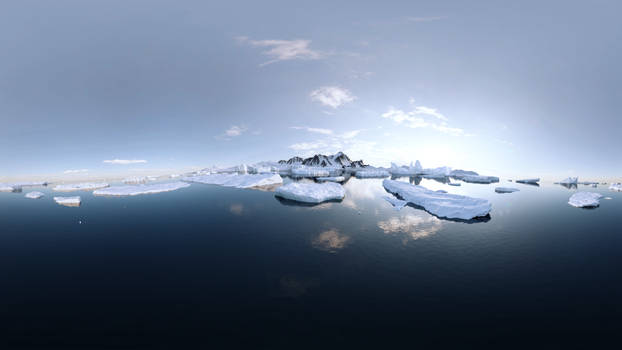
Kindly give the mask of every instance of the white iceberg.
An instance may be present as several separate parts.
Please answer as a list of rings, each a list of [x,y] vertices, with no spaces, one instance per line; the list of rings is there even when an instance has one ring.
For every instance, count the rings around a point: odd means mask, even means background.
[[[559,184],[577,184],[578,182],[578,177],[569,177],[559,182]]]
[[[48,182],[42,181],[38,182],[27,182],[5,183],[0,183],[0,192],[21,192],[23,187],[47,186]]]
[[[319,181],[330,182],[341,182],[345,181],[345,177],[343,176],[335,176],[333,177],[318,177],[315,179]]]
[[[613,183],[609,186],[609,190],[615,191],[622,192],[622,183]]]
[[[466,176],[476,176],[480,175],[478,173],[473,171],[469,171],[458,169],[454,170],[452,170],[449,175],[449,176],[457,179],[461,179]]]
[[[173,178],[177,178],[182,176],[179,174],[172,174],[168,177]]]
[[[386,170],[381,168],[377,168],[367,167],[369,168],[364,168],[361,170],[357,170],[354,175],[358,178],[383,178],[391,176],[391,174]]]
[[[439,168],[425,169],[423,171],[423,175],[424,177],[433,178],[442,178],[449,177],[452,171],[450,167],[437,167]]]
[[[171,183],[146,184],[131,186],[118,186],[99,189],[93,192],[94,195],[109,196],[132,196],[144,194],[151,194],[172,191],[190,186],[190,184],[183,182],[173,182]]]
[[[247,188],[272,185],[283,183],[283,180],[279,174],[245,174],[241,175],[237,174],[212,174],[208,175],[205,175],[182,178],[183,181],[207,184],[219,185],[228,187]]]
[[[516,180],[517,183],[532,184],[538,184],[536,183],[540,182],[540,178],[531,178],[529,179],[524,179]]]
[[[393,196],[384,196],[386,197],[382,197],[393,206],[395,210],[400,210],[409,202],[402,200],[401,200]]]
[[[412,161],[409,166],[404,165],[400,166],[394,163],[391,163],[391,167],[389,170],[390,174],[396,176],[413,176],[418,175],[423,173],[423,169],[419,161],[417,160],[414,166]]]
[[[469,220],[478,217],[486,216],[491,211],[491,203],[485,199],[474,198],[460,195],[443,193],[432,191],[422,186],[412,185],[408,183],[385,179],[383,183],[384,188],[389,192],[402,198],[402,199],[415,205],[420,206],[432,214],[442,218]]]
[[[88,183],[66,184],[61,184],[54,187],[55,192],[56,191],[66,191],[64,192],[73,191],[81,191],[79,190],[86,191],[93,190],[101,188],[109,187],[109,183],[105,183],[101,182],[103,183]]]
[[[27,198],[34,199],[38,199],[44,196],[44,193],[37,191],[33,191],[28,193],[24,196]]]
[[[487,184],[499,182],[499,178],[494,176],[473,175],[470,175],[462,177],[462,181],[473,183]]]
[[[599,200],[603,197],[601,194],[593,192],[578,192],[573,194],[570,198],[568,202],[571,205],[575,207],[584,207],[588,208],[593,207],[598,207],[600,203],[599,204]]]
[[[330,176],[330,171],[327,169],[316,167],[311,167],[301,166],[303,167],[299,167],[293,168],[291,170],[291,174],[295,176],[304,177],[326,177]]]
[[[21,187],[15,186],[11,184],[0,184],[0,192],[21,192]]]
[[[146,177],[129,177],[122,180],[122,182],[126,184],[143,184],[150,180]]]
[[[510,193],[519,191],[520,190],[516,188],[504,187],[496,187],[495,190],[495,192],[500,193]]]
[[[291,200],[308,203],[319,203],[330,200],[339,200],[343,199],[345,195],[345,191],[341,185],[333,182],[317,183],[304,183],[294,182],[277,188],[275,192],[275,196]]]
[[[59,204],[62,205],[66,206],[75,207],[80,206],[81,202],[81,200],[80,196],[74,196],[72,197],[53,197],[54,201]]]

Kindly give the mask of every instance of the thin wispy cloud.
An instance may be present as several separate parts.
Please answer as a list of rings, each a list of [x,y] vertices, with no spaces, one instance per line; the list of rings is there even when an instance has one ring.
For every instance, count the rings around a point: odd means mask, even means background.
[[[408,112],[390,107],[388,111],[382,114],[382,117],[392,120],[396,123],[413,129],[420,128],[430,128],[440,132],[456,136],[461,136],[466,135],[463,129],[448,126],[448,118],[441,114],[437,109],[424,106],[414,106],[412,110]],[[440,121],[430,120],[429,117],[439,120]],[[414,104],[414,102],[412,98],[409,103]]]
[[[287,40],[276,40],[272,39],[268,40],[252,40],[244,36],[236,38],[238,42],[248,44],[255,47],[263,47],[268,49],[262,52],[265,55],[272,58],[272,59],[259,65],[264,66],[281,61],[294,60],[316,60],[324,57],[324,54],[319,51],[313,50],[310,47],[311,41],[303,39]]]
[[[300,130],[304,130],[308,132],[317,133],[326,135],[330,135],[333,134],[333,130],[329,129],[320,128],[316,128],[303,126],[292,126],[291,129]]]
[[[239,136],[244,133],[247,129],[246,127],[234,125],[225,131],[225,136],[230,137],[235,137]]]
[[[325,86],[311,92],[310,97],[312,101],[318,102],[325,106],[332,107],[330,108],[336,109],[345,104],[353,101],[357,98],[348,90],[337,86]]]
[[[72,174],[85,173],[89,171],[88,169],[68,169],[70,170],[66,170],[62,173],[67,174]]]
[[[102,162],[108,164],[112,164],[123,165],[130,164],[147,163],[147,160],[137,159],[131,159],[133,160],[125,159],[113,159],[111,160],[105,160]]]

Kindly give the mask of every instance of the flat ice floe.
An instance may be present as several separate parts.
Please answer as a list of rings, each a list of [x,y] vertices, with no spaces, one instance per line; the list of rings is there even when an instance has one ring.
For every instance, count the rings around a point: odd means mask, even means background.
[[[540,178],[532,178],[528,179],[522,179],[516,180],[517,183],[532,184],[537,184],[540,180]]]
[[[44,196],[44,193],[36,191],[33,191],[28,193],[24,196],[27,198],[34,199],[38,199]]]
[[[520,190],[516,188],[502,187],[496,187],[495,190],[495,192],[500,193],[510,193],[519,191]]]
[[[345,177],[343,176],[335,176],[333,177],[318,177],[315,179],[319,181],[330,182],[341,182],[345,181]]]
[[[330,171],[326,169],[319,168],[313,167],[300,167],[296,168],[292,168],[291,170],[291,174],[295,176],[306,177],[327,177],[330,175]]]
[[[81,202],[81,200],[80,196],[74,196],[72,197],[53,197],[54,201],[59,204],[62,205],[71,207],[75,207],[80,206]]]
[[[478,217],[486,216],[491,211],[491,204],[488,200],[453,194],[442,193],[430,190],[422,186],[412,185],[408,183],[388,179],[383,181],[384,188],[389,192],[400,197],[404,200],[418,206],[420,206],[432,214],[443,218],[469,220]]]
[[[172,191],[190,186],[190,184],[183,182],[173,182],[171,183],[146,184],[131,186],[118,186],[99,189],[93,192],[94,195],[107,196],[132,196],[144,194],[151,194]]]
[[[39,181],[41,182],[27,182],[5,183],[0,183],[0,192],[20,192],[22,191],[22,187],[46,186],[48,183],[44,181]]]
[[[461,178],[464,182],[474,183],[487,184],[499,182],[499,178],[494,176],[473,175],[469,175]]]
[[[143,184],[150,180],[146,177],[129,177],[122,180],[122,182],[126,184]]]
[[[333,182],[317,183],[302,183],[294,182],[277,188],[275,192],[275,196],[300,202],[311,203],[320,203],[326,201],[343,199],[345,195],[345,191],[341,185]]]
[[[391,176],[391,175],[387,170],[378,168],[371,168],[367,169],[357,170],[354,175],[359,178],[383,178]]]
[[[585,208],[594,207],[598,207],[600,203],[599,204],[599,200],[603,197],[601,194],[593,192],[578,192],[573,194],[570,198],[568,202],[571,205],[575,207],[587,207]]]
[[[64,192],[73,191],[80,191],[78,190],[86,191],[109,187],[109,183],[105,183],[101,182],[103,183],[87,183],[65,184],[61,184],[54,187],[55,192],[56,191],[66,191]]]
[[[613,183],[609,186],[609,190],[615,191],[622,192],[622,183]]]
[[[240,174],[242,175],[234,174],[211,174],[209,175],[203,175],[183,178],[182,181],[208,184],[219,185],[228,187],[245,188],[273,185],[283,183],[283,180],[279,174]]]
[[[399,211],[400,210],[409,202],[402,200],[401,200],[393,196],[384,196],[386,197],[382,197],[393,206],[395,210]]]

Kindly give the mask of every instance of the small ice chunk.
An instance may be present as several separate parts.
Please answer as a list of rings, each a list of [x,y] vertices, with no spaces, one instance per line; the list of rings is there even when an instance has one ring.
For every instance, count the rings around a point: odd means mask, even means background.
[[[343,176],[335,176],[333,177],[318,177],[315,179],[319,181],[330,182],[341,182],[345,181],[345,177]]]
[[[463,176],[462,179],[463,181],[471,183],[476,183],[487,184],[499,182],[499,178],[494,176],[473,175]]]
[[[177,178],[182,176],[179,174],[172,174],[168,177],[173,178]]]
[[[422,186],[413,185],[404,182],[385,179],[383,183],[384,188],[389,192],[399,196],[406,201],[422,207],[429,212],[439,217],[454,219],[470,220],[476,217],[486,216],[491,211],[491,204],[488,200],[453,194],[440,193],[435,191],[430,190]]]
[[[77,191],[81,190],[86,191],[93,190],[101,188],[109,187],[109,183],[105,183],[101,182],[103,183],[88,183],[66,184],[61,184],[54,187],[55,192],[56,191]]]
[[[387,170],[379,168],[373,168],[369,167],[361,170],[359,170],[355,172],[355,176],[359,178],[383,178],[391,176],[391,175]]]
[[[16,186],[8,184],[0,184],[0,192],[21,192],[21,187]]]
[[[622,183],[613,183],[609,186],[609,190],[615,191],[622,192]]]
[[[449,175],[449,176],[457,179],[461,179],[465,176],[476,176],[480,175],[478,173],[474,171],[470,171],[458,169],[454,170],[452,170]]]
[[[109,196],[132,196],[144,194],[151,194],[172,191],[190,186],[190,184],[183,182],[173,182],[171,183],[146,184],[131,186],[118,186],[99,189],[93,192],[94,195]]]
[[[495,190],[495,192],[500,193],[510,193],[519,191],[520,190],[516,188],[504,187],[496,187]]]
[[[601,194],[593,192],[578,192],[573,194],[570,198],[568,202],[571,205],[575,207],[599,207],[599,200],[603,197]]]
[[[402,200],[401,200],[393,196],[384,196],[386,197],[382,197],[393,206],[395,210],[400,210],[409,202]]]
[[[219,185],[228,187],[247,188],[272,185],[283,183],[283,180],[279,174],[245,174],[241,175],[235,174],[211,174],[209,175],[203,175],[183,178],[182,181],[209,184]]]
[[[516,180],[517,183],[533,184],[537,184],[540,180],[540,178],[532,178],[528,179],[524,179]]]
[[[275,194],[276,196],[296,201],[310,203],[319,203],[330,200],[338,200],[343,199],[345,195],[345,191],[341,185],[333,182],[317,183],[304,183],[294,182],[280,187],[276,189]]]
[[[44,196],[44,193],[37,191],[33,191],[28,193],[24,196],[27,198],[34,199],[38,199]]]
[[[578,182],[578,177],[569,177],[559,182],[559,184],[577,184]]]
[[[59,204],[64,206],[75,207],[80,206],[81,202],[81,200],[80,196],[75,196],[71,197],[53,197],[54,201]]]

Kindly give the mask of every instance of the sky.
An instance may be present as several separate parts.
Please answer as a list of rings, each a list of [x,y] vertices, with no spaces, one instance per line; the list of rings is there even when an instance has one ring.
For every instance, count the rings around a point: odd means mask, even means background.
[[[227,165],[343,151],[351,157],[379,166],[420,160],[424,167],[449,166],[492,175],[559,177],[621,177],[622,85],[622,2],[616,1],[385,1],[381,2],[341,1],[294,2],[290,1],[25,1],[2,1],[0,19],[0,176],[99,173]]]

